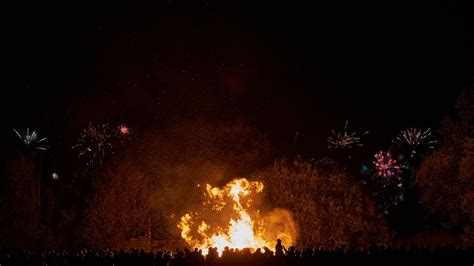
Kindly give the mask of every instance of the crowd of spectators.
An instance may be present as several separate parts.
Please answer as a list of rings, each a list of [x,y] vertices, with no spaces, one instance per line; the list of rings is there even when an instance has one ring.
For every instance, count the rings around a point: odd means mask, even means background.
[[[300,251],[294,247],[284,248],[279,242],[273,251],[267,248],[254,250],[253,252],[249,249],[235,249],[227,248],[219,255],[217,249],[210,248],[205,256],[201,250],[192,250],[186,249],[171,251],[148,252],[136,250],[122,250],[112,251],[107,249],[93,250],[61,251],[53,250],[46,252],[39,252],[25,251],[8,253],[3,251],[0,256],[0,266],[20,265],[63,266],[69,265],[76,266],[86,265],[101,266],[123,266],[127,265],[142,266],[189,266],[193,265],[202,266],[216,266],[255,265],[259,266],[270,265],[384,265],[474,265],[474,249],[449,246],[432,248],[402,247],[396,248],[373,245],[364,249],[357,249],[344,246],[329,250],[306,248]]]

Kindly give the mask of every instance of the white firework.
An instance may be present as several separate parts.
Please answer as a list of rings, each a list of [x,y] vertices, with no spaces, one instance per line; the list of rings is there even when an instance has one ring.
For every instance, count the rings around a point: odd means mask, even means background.
[[[29,131],[31,129],[27,128],[25,133],[21,134],[18,130],[14,129],[13,130],[16,135],[26,149],[39,150],[43,150],[44,152],[48,148],[44,145],[44,141],[48,140],[46,139],[48,138],[39,138],[39,137],[38,133],[34,130]]]

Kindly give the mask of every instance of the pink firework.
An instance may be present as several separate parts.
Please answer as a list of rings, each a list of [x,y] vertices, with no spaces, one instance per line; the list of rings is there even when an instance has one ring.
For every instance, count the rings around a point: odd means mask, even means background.
[[[124,136],[129,134],[130,132],[130,131],[128,127],[124,125],[120,125],[119,128],[120,134]]]
[[[377,171],[376,175],[378,176],[387,178],[388,177],[392,177],[400,172],[400,167],[398,164],[397,160],[396,160],[392,158],[392,154],[389,152],[385,152],[381,151],[375,154],[375,159],[373,162]]]

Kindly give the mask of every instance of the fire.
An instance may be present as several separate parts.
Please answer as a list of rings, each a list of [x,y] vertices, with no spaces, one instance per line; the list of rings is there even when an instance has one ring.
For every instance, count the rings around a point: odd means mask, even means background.
[[[181,231],[181,236],[190,246],[202,249],[203,254],[207,254],[209,247],[216,247],[220,256],[225,247],[242,249],[247,248],[254,249],[266,247],[271,248],[275,245],[276,239],[279,238],[287,245],[292,245],[296,237],[296,227],[289,212],[281,209],[276,209],[263,217],[258,209],[253,208],[252,203],[256,199],[255,195],[262,192],[264,187],[262,182],[250,181],[244,178],[239,178],[231,181],[222,188],[213,187],[207,183],[206,187],[204,207],[198,212],[194,212],[192,215],[188,213],[181,217],[178,227]],[[276,220],[274,216],[278,216]]]

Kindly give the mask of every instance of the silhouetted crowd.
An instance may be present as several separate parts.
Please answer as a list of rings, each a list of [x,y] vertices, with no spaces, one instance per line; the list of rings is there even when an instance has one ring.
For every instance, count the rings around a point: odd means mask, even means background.
[[[1,253],[0,258],[0,266],[19,265],[64,266],[69,265],[78,266],[82,265],[105,266],[181,266],[202,265],[219,266],[254,265],[258,266],[271,265],[393,265],[473,265],[474,248],[457,248],[453,246],[434,248],[401,247],[397,248],[372,246],[366,249],[356,249],[345,247],[339,247],[333,250],[313,249],[306,248],[300,251],[293,247],[287,249],[278,243],[273,251],[267,248],[257,250],[253,252],[249,249],[236,250],[227,248],[219,255],[216,249],[210,248],[207,255],[203,255],[201,250],[196,249],[192,251],[188,249],[172,251],[147,252],[135,250],[127,251],[121,250],[114,252],[107,249],[96,250],[58,251],[53,250],[43,253],[26,251],[15,253]]]

